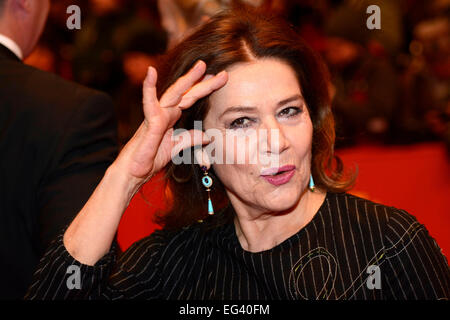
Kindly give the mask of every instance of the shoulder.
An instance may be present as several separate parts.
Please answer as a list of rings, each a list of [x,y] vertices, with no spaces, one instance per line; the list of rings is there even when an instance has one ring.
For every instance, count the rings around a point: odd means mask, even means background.
[[[405,250],[409,253],[412,249],[416,252],[425,254],[433,251],[445,257],[441,249],[434,238],[429,233],[425,225],[418,221],[416,217],[404,210],[400,209],[395,209],[389,217],[385,233],[386,251],[387,257],[392,257],[397,255],[401,252]]]
[[[331,210],[336,211],[341,215],[345,215],[352,221],[358,224],[366,224],[377,225],[383,228],[398,211],[404,212],[405,211],[387,205],[351,194],[347,193],[330,193],[326,199]],[[412,215],[411,218],[415,218]],[[408,215],[410,214],[404,213]]]
[[[328,197],[329,205],[334,214],[338,215],[340,220],[347,218],[354,227],[359,229],[362,234],[386,248],[386,253],[393,255],[409,246],[413,241],[423,243],[437,251],[442,252],[435,240],[430,235],[425,225],[423,224],[412,214],[403,209],[382,204],[347,193],[340,193],[336,194],[332,194]]]
[[[360,230],[360,234],[369,236],[383,244],[391,237],[395,234],[399,237],[404,234],[416,229],[426,229],[423,225],[419,223],[416,217],[408,212],[402,209],[380,203],[347,193],[332,193],[326,199],[328,206],[332,212],[338,216],[335,219],[347,220],[352,227]]]
[[[14,101],[14,107],[27,108],[31,112],[39,113],[48,110],[55,114],[61,115],[65,113],[70,113],[84,105],[92,99],[98,100],[103,104],[107,104],[112,107],[112,101],[107,94],[101,92],[62,78],[52,73],[43,71],[21,63],[15,63],[10,68],[6,68],[0,72],[1,76],[1,91],[6,92]]]
[[[406,210],[391,206],[386,205],[347,193],[335,195],[343,207],[344,206],[351,214],[351,215],[361,223],[378,224],[382,230],[385,236],[393,230],[395,230],[400,233],[404,233],[413,229],[424,228],[424,225],[420,223],[414,215],[406,211]]]
[[[115,138],[116,119],[112,99],[105,93],[91,89],[64,79],[54,74],[42,71],[20,63],[16,63],[11,71],[0,70],[0,108],[10,117],[10,124],[14,132],[19,131],[23,132],[25,136],[33,136],[32,142],[36,145],[53,148],[62,141],[80,134],[87,136],[108,132],[108,137]],[[42,150],[49,154],[56,151]]]

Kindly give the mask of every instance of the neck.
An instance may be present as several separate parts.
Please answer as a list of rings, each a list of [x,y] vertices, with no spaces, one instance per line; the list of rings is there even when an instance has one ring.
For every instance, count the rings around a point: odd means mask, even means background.
[[[295,234],[309,223],[315,215],[325,199],[326,192],[317,189],[312,193],[308,188],[302,195],[297,204],[291,209],[281,213],[277,212],[251,213],[245,210],[239,210],[239,206],[235,207],[236,215],[234,222],[236,230],[236,234],[243,249],[252,252],[258,252],[271,249]]]
[[[8,38],[13,41],[19,50],[20,54],[20,59],[24,59],[29,53],[29,49],[27,49],[26,45],[26,33],[27,35],[26,27],[28,27],[21,24],[16,21],[11,17],[5,13],[5,16],[0,19],[0,34]],[[16,54],[17,56],[17,52],[13,52]]]

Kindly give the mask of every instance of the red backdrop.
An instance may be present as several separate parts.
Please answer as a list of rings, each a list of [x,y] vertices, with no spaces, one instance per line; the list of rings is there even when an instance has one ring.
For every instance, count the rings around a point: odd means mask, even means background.
[[[434,237],[447,256],[450,251],[450,237],[447,232],[450,228],[449,209],[450,185],[450,163],[446,155],[444,144],[437,143],[425,143],[408,146],[363,146],[339,150],[338,153],[346,165],[358,164],[359,172],[355,187],[349,192],[377,202],[403,209],[414,215],[422,223],[427,227],[432,237]],[[121,248],[125,250],[134,242],[150,234],[157,226],[151,221],[155,210],[164,208],[163,198],[162,175],[157,175],[141,189],[141,193],[136,194],[122,218],[118,231],[118,241]]]

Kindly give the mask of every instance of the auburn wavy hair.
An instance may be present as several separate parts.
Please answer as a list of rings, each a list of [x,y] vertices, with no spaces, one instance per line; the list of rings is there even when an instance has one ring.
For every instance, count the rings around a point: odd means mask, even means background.
[[[313,125],[312,154],[311,170],[316,186],[332,192],[343,192],[348,190],[354,182],[356,175],[344,169],[342,161],[334,154],[335,130],[329,91],[329,73],[320,56],[307,46],[294,29],[282,19],[247,6],[235,6],[216,15],[162,57],[158,65],[158,79],[157,90],[159,98],[180,76],[186,73],[200,58],[206,63],[208,74],[215,74],[237,63],[251,61],[262,58],[276,58],[288,64],[295,71],[307,105]],[[166,229],[177,230],[207,217],[207,194],[201,182],[202,172],[197,163],[176,165],[170,161],[165,168],[166,194],[170,210],[157,213],[155,221]],[[211,191],[211,197],[216,213],[213,218],[205,220],[207,225],[214,227],[230,221],[232,210],[219,210],[228,207],[229,201],[224,187],[211,168],[209,173],[214,182]],[[194,129],[194,120],[203,121],[207,114],[209,107],[208,97],[204,97],[182,113],[174,128]],[[189,152],[193,161],[193,147],[181,152]]]

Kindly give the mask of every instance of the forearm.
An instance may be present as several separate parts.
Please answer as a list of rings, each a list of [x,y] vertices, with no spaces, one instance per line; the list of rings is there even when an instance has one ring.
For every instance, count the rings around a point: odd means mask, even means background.
[[[84,264],[89,265],[93,265],[109,251],[123,213],[134,195],[140,186],[137,180],[130,179],[114,162],[107,170],[103,178],[93,193],[82,209],[67,229],[64,235],[64,244],[67,250],[75,259]]]
[[[156,87],[157,74],[155,69],[150,67],[148,74],[143,86],[143,98],[145,119],[132,138],[124,147],[115,161],[110,167],[90,198],[64,234],[64,244],[68,252],[82,264],[93,265],[108,252],[119,224],[122,215],[130,201],[141,185],[153,175],[161,170],[171,159],[172,154],[177,154],[182,150],[193,146],[195,131],[202,137],[201,144],[206,144],[211,141],[202,131],[192,129],[187,132],[192,139],[184,139],[182,143],[174,145],[173,136],[173,126],[180,118],[182,110],[192,106],[197,99],[204,97],[223,86],[227,80],[227,73],[223,71],[212,77],[205,77],[201,80],[206,70],[206,66],[204,62],[199,61],[187,74],[176,81],[161,97],[161,105],[158,99]]]

